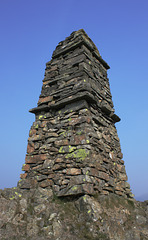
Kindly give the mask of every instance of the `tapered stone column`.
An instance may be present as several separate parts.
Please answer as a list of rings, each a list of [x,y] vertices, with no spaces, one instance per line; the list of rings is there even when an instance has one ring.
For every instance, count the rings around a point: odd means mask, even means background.
[[[120,144],[115,125],[120,119],[114,111],[107,72],[109,68],[108,64],[102,59],[96,46],[82,29],[73,33],[63,41],[59,43],[52,55],[52,59],[46,65],[45,74],[41,94],[38,102],[38,106],[30,110],[35,116],[35,121],[31,127],[29,134],[27,151],[25,163],[23,166],[24,174],[21,174],[21,179],[17,185],[21,188],[29,189],[39,186],[43,188],[52,188],[57,196],[74,196],[86,194],[93,195],[97,193],[107,195],[111,193],[126,197],[132,197],[129,184],[127,182],[127,177],[121,151]]]

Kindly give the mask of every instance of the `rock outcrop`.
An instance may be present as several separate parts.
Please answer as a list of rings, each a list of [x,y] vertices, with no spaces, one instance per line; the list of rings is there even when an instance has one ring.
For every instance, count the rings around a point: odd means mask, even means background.
[[[24,174],[21,174],[21,178],[16,188],[0,190],[0,239],[32,239],[71,240],[78,239],[82,240],[86,239],[95,240],[103,239],[126,240],[144,240],[148,239],[148,201],[143,202],[136,202],[131,192],[126,173],[121,151],[120,144],[115,125],[121,119],[115,114],[107,74],[108,64],[102,59],[96,46],[82,29],[73,33],[63,41],[59,43],[52,55],[52,59],[46,65],[45,74],[41,94],[38,102],[38,106],[30,110],[35,116],[35,121],[31,127],[29,134],[26,158],[23,166]]]
[[[55,196],[52,189],[39,187],[35,189],[23,190],[17,188],[1,190],[0,193],[0,239],[3,240],[51,240],[104,240],[148,240],[148,201],[142,202],[137,202],[112,193],[107,196],[98,194],[99,195],[91,196],[87,194],[76,198],[72,197],[64,197],[60,198]]]

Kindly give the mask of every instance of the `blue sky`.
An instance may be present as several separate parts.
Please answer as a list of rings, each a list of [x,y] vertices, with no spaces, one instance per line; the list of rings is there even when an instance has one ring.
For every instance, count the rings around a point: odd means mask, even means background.
[[[0,123],[0,129],[1,133],[0,142],[0,161],[1,165],[0,170],[0,188],[16,186],[21,170],[22,165],[24,164],[29,130],[34,120],[34,115],[27,111],[36,106],[41,90],[45,67],[45,63],[51,59],[52,53],[59,42],[65,39],[73,31],[83,28],[99,49],[100,53],[105,61],[109,64],[111,68],[108,72],[115,111],[121,118],[121,122],[116,124],[123,154],[129,183],[136,198],[148,193],[148,189],[147,185],[148,181],[148,126],[147,122],[148,116],[148,39],[148,0],[103,0],[41,0],[0,0],[0,76],[1,80],[0,97],[1,106]]]

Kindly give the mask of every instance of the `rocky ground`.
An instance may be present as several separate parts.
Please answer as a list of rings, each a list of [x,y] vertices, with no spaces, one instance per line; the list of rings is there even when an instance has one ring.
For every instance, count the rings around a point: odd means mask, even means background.
[[[134,200],[128,200],[122,197],[112,194],[108,196],[91,196],[87,195],[71,197],[57,198],[53,193],[51,189],[46,189],[40,188],[29,190],[21,190],[17,188],[8,189],[0,190],[0,239],[2,240],[6,239],[29,240],[45,239],[54,240],[104,240],[108,240],[112,239],[117,240],[148,240],[148,201],[142,202],[138,202]]]

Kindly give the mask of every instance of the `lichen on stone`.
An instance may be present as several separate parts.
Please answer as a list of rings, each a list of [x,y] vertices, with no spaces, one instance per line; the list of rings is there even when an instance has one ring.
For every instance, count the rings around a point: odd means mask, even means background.
[[[40,115],[39,118],[40,121],[43,117],[43,115]]]
[[[72,189],[72,191],[76,191],[78,187],[77,186],[73,186]]]
[[[59,150],[59,153],[64,153],[65,152],[63,148],[63,146],[61,146]]]
[[[67,137],[67,131],[66,130],[62,132],[58,135],[61,136],[62,134],[63,137]]]
[[[69,122],[72,121],[72,118],[69,118],[68,120]]]
[[[74,152],[72,151],[76,150],[76,147],[71,147],[73,146],[69,145],[69,152]]]
[[[85,149],[79,149],[75,151],[66,155],[66,158],[78,158],[78,159],[83,161],[89,154],[89,151]]]
[[[77,133],[76,131],[76,135],[82,135],[82,131],[78,131]]]
[[[38,129],[39,127],[39,125],[37,123],[34,127],[36,128],[34,129]]]

